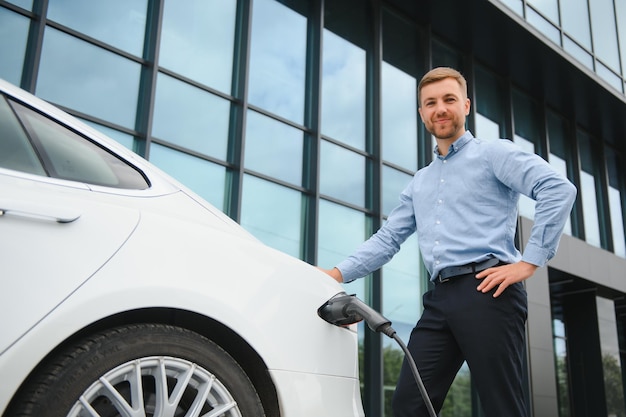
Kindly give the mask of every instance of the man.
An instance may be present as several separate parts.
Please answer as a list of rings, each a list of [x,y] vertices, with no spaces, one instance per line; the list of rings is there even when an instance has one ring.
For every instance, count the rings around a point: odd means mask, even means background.
[[[522,282],[555,255],[560,237],[576,196],[576,188],[538,156],[523,151],[508,140],[482,141],[465,129],[465,121],[470,109],[466,81],[458,71],[450,68],[435,68],[423,76],[418,88],[419,113],[426,128],[436,138],[435,157],[432,163],[417,172],[400,197],[400,204],[390,214],[384,225],[349,257],[327,273],[339,282],[348,282],[367,275],[390,260],[408,236],[416,231],[422,257],[435,286],[423,296],[423,314],[411,334],[408,347],[416,363],[434,408],[438,412],[463,361],[467,362],[487,417],[527,417],[522,379],[527,309],[526,293]],[[404,360],[393,400],[394,417],[429,416],[409,366]],[[520,193],[536,200],[535,222],[523,255],[515,248],[514,239],[517,221],[517,205]]]

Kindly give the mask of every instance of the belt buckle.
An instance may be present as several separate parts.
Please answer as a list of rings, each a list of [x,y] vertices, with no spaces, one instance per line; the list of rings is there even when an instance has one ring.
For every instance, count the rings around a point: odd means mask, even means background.
[[[441,274],[438,274],[437,278],[439,283],[444,283],[450,280],[449,276],[448,278],[443,278]]]

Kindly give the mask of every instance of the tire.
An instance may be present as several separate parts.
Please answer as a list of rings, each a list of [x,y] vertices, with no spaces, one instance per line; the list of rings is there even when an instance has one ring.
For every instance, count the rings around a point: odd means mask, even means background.
[[[29,417],[81,417],[86,416],[119,417],[134,416],[157,417],[202,416],[207,414],[218,417],[261,417],[265,415],[257,392],[245,373],[232,357],[215,343],[198,334],[182,328],[157,324],[137,324],[107,330],[80,341],[57,356],[32,378],[10,416]],[[135,412],[123,411],[124,407]]]

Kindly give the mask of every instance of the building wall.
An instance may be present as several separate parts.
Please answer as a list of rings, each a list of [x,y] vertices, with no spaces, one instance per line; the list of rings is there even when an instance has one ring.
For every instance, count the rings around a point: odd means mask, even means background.
[[[106,133],[172,174],[270,245],[313,264],[330,267],[343,258],[382,224],[413,173],[432,159],[432,140],[420,123],[415,99],[418,80],[432,66],[447,65],[462,70],[469,82],[472,110],[467,127],[480,138],[507,138],[545,158],[579,187],[579,196],[557,256],[527,283],[530,307],[528,324],[529,402],[536,416],[566,415],[574,407],[594,406],[577,402],[580,379],[575,367],[566,368],[569,384],[559,380],[567,355],[617,345],[619,359],[624,360],[622,301],[626,292],[626,242],[624,229],[626,214],[626,97],[624,93],[626,66],[626,13],[621,2],[579,0],[597,15],[607,16],[601,5],[614,5],[611,24],[601,25],[586,13],[579,15],[566,2],[503,1],[321,0],[198,0],[182,3],[171,0],[113,0],[91,3],[80,0],[0,0],[0,76],[50,101]],[[419,315],[421,295],[429,286],[413,236],[393,261],[376,274],[345,286],[385,314],[405,341]],[[363,396],[368,415],[387,415],[401,353],[391,342],[362,328]],[[446,416],[482,415],[471,389],[469,371],[463,367],[441,415]],[[560,354],[576,324],[570,307],[576,295],[587,294],[583,299],[596,322],[585,328],[594,344],[579,343]],[[523,246],[533,214],[532,201],[522,198],[520,240]],[[591,40],[571,27],[572,18],[587,19]],[[601,309],[607,300],[615,307],[607,321]],[[603,366],[599,357],[584,364],[598,370]],[[605,336],[603,323],[608,322],[617,336]],[[596,399],[606,394],[598,389]]]
[[[532,408],[535,416],[558,416],[558,386],[556,378],[555,347],[553,337],[553,305],[557,302],[552,298],[557,290],[551,290],[551,274],[553,287],[559,281],[567,280],[571,288],[567,290],[570,294],[585,293],[593,295],[611,293],[609,297],[617,300],[623,298],[626,293],[626,260],[594,247],[579,239],[568,236],[563,236],[557,255],[549,262],[548,267],[538,270],[533,277],[526,282],[529,302],[528,339],[532,397],[533,401]],[[532,221],[522,218],[520,232],[523,242],[530,234]],[[599,332],[588,332],[587,337],[592,340],[601,338]],[[587,380],[586,385],[589,390],[593,390],[593,383]],[[584,281],[588,284],[584,286],[576,286],[576,282]],[[579,323],[569,323],[572,327]]]

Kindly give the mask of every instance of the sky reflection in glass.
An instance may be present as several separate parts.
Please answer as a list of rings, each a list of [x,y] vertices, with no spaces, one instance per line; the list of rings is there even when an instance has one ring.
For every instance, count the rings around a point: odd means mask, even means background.
[[[210,162],[172,149],[152,142],[150,150],[150,162],[154,164],[184,184],[220,210],[224,210],[224,202],[226,179],[226,169],[222,166]]]
[[[16,13],[0,7],[0,57],[0,78],[19,86],[20,85],[24,59],[28,36],[29,24],[29,19]]]
[[[195,151],[224,160],[226,159],[227,153],[229,113],[230,106],[229,102],[212,94],[163,74],[159,74],[158,78],[154,112],[153,135],[159,138]]]
[[[383,214],[388,215],[400,202],[400,194],[408,185],[412,178],[412,176],[403,172],[387,166],[383,166],[382,171],[382,186],[383,208]]]
[[[253,5],[253,15],[250,58],[249,102],[262,108],[292,121],[302,124],[304,115],[305,81],[306,71],[307,19],[289,8],[272,0],[254,0]]]
[[[302,184],[303,132],[297,129],[258,113],[250,109],[247,119],[247,130],[244,165],[246,169],[253,170],[299,186]]]
[[[38,96],[53,102],[134,130],[139,90],[140,65],[127,59],[47,26],[45,33],[36,91]]]
[[[146,29],[146,17],[148,4],[147,0],[118,0],[96,1],[72,0],[49,0],[47,17],[51,20],[137,56],[143,56],[144,40]]]
[[[364,206],[365,202],[365,159],[364,157],[339,146],[323,140],[321,144],[320,179],[320,193],[336,198],[358,206]]]
[[[322,111],[321,122],[323,134],[361,150],[365,150],[365,82],[366,72],[365,61],[366,55],[365,51],[326,29],[323,33],[323,42],[324,46],[323,57],[322,98]]]
[[[164,4],[164,11],[159,59],[159,65],[163,67],[181,74],[186,77],[226,93],[231,92],[235,30],[236,0],[187,0],[182,8],[181,2],[174,0],[166,0]]]
[[[387,63],[382,63],[382,155],[384,160],[414,171],[417,169],[417,142],[418,110],[416,93],[417,89],[417,79]]]
[[[302,197],[299,192],[264,180],[250,175],[245,175],[243,183],[241,225],[266,244],[295,257],[301,257],[300,250],[302,216]]]
[[[318,250],[318,265],[324,268],[331,268],[351,254],[372,232],[370,223],[364,214],[359,212],[324,200],[320,200],[319,207]],[[355,293],[362,298],[364,294],[364,280],[360,279],[344,286],[349,293]]]
[[[414,233],[403,243],[400,251],[383,268],[383,314],[392,321],[396,330],[402,339],[408,341],[410,332],[415,325],[421,311],[421,291],[420,264],[420,257],[417,237]]]

